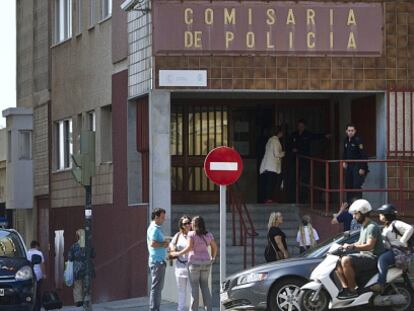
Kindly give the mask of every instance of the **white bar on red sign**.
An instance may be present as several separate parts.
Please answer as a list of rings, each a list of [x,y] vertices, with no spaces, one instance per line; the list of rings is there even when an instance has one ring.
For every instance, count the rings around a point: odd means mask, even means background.
[[[210,162],[210,170],[213,171],[237,171],[238,167],[238,163],[236,162]]]

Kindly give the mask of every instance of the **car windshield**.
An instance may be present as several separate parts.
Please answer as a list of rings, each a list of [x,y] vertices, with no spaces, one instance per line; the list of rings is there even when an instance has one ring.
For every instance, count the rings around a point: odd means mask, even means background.
[[[24,248],[19,237],[15,232],[7,231],[0,231],[0,257],[26,257]]]
[[[319,258],[324,256],[328,251],[333,243],[336,243],[341,245],[345,243],[351,244],[357,241],[359,237],[359,231],[347,231],[336,236],[323,242],[323,243],[319,244],[315,247],[308,250],[300,255],[298,256],[300,257],[311,258]]]

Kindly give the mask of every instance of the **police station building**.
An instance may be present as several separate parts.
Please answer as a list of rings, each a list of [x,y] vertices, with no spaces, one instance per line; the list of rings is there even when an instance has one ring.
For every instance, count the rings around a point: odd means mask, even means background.
[[[136,108],[137,130],[129,133],[137,134],[138,148],[143,159],[141,169],[149,174],[148,196],[151,205],[167,207],[177,204],[206,204],[218,201],[217,190],[204,176],[202,168],[205,155],[215,146],[224,145],[233,147],[241,153],[245,167],[239,185],[248,203],[260,202],[260,184],[258,170],[266,141],[266,130],[273,125],[282,125],[286,137],[294,131],[298,120],[305,119],[309,130],[318,133],[331,133],[331,139],[312,142],[312,157],[324,160],[341,160],[346,123],[355,123],[369,159],[386,160],[390,159],[411,160],[414,152],[413,138],[414,38],[414,4],[409,1],[371,1],[359,2],[295,1],[166,1],[156,0],[128,6],[129,59],[128,86],[129,107]],[[413,175],[405,162],[402,170],[398,171],[398,162],[371,163],[365,187],[373,189],[397,188],[402,180],[404,190],[402,196],[395,191],[366,192],[363,196],[378,202],[389,199],[413,202]],[[337,166],[329,174],[336,178],[332,183],[339,187]],[[315,194],[315,202],[325,201],[325,194]]]

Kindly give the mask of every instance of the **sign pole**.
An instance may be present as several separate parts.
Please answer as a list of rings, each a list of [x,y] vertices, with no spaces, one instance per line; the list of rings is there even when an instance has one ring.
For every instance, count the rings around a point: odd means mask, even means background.
[[[227,233],[226,224],[226,187],[236,182],[241,176],[243,169],[243,163],[240,154],[232,148],[221,146],[222,147],[217,147],[210,151],[206,157],[204,163],[204,171],[208,178],[217,185],[219,185],[220,197],[220,247],[219,251],[220,265],[220,288],[222,287],[226,277],[226,237]],[[223,305],[228,299],[228,295],[225,291],[220,291],[220,310],[225,310]]]
[[[220,186],[220,284],[223,284],[224,280],[226,277],[226,230],[227,232],[226,223],[226,186]]]
[[[226,277],[226,186],[222,185],[220,185],[220,286],[224,281]]]

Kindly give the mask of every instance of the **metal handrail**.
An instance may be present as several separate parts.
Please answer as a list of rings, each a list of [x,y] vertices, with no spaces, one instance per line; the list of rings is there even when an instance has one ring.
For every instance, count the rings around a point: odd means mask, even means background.
[[[249,211],[248,210],[238,185],[236,184],[229,188],[229,197],[230,207],[232,214],[233,245],[243,246],[244,264],[244,269],[248,268],[247,267],[247,239],[250,238],[251,240],[251,265],[255,267],[255,238],[258,234],[256,230]],[[240,238],[240,242],[241,243],[237,244],[236,227],[236,219],[237,215],[239,220]],[[235,191],[234,187],[236,187],[238,191]]]
[[[299,203],[299,195],[301,186],[309,189],[310,193],[310,206],[312,210],[314,207],[314,191],[317,190],[325,193],[325,213],[328,214],[330,205],[330,193],[339,193],[339,201],[343,203],[345,193],[350,192],[368,192],[387,193],[398,192],[401,208],[404,209],[405,201],[403,197],[405,192],[413,192],[414,189],[405,188],[404,183],[404,165],[408,164],[410,165],[414,165],[414,160],[400,159],[374,160],[327,160],[305,156],[298,156],[296,159],[296,202]],[[399,172],[398,183],[398,187],[390,188],[351,189],[345,188],[344,181],[343,163],[387,163],[397,164]],[[325,187],[318,186],[314,184],[314,179],[315,163],[320,163],[325,165]],[[300,170],[299,159],[302,158],[310,161],[310,183],[304,183],[300,181]],[[339,188],[332,188],[330,184],[330,164],[337,164],[339,169]]]

